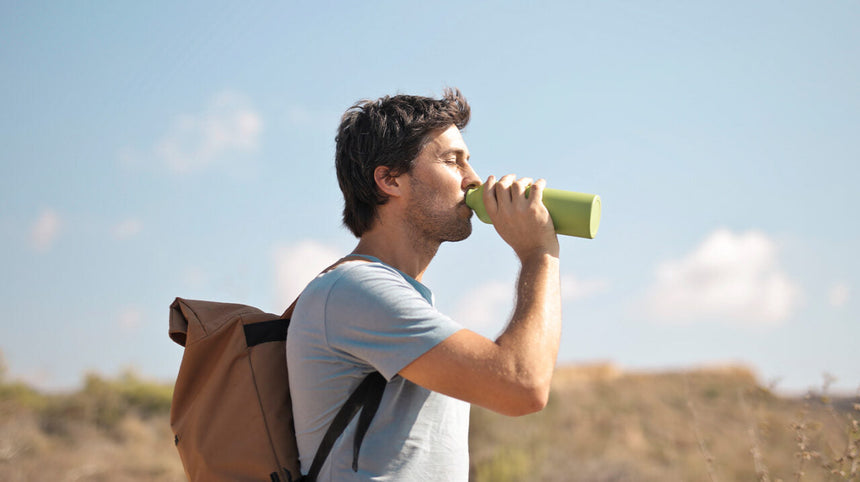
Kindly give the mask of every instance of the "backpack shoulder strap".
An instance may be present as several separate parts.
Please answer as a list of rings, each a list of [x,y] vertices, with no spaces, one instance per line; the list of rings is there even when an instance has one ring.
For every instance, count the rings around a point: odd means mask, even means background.
[[[336,415],[321,441],[309,471],[303,480],[310,482],[315,482],[324,463],[338,438],[344,431],[360,409],[362,413],[359,418],[359,422],[355,436],[353,450],[353,470],[357,472],[358,464],[358,458],[361,444],[371,421],[377,410],[385,388],[386,380],[379,372],[373,372],[365,378],[347,400]]]
[[[356,472],[358,468],[358,459],[362,442],[372,420],[379,406],[387,382],[379,372],[373,372],[367,376],[351,394],[336,415],[320,443],[308,474],[300,478],[300,482],[315,482],[336,441],[345,430],[357,413],[361,411],[354,441],[352,469]],[[371,261],[364,257],[359,255],[349,255],[342,258],[321,272],[325,274],[345,262],[355,260]],[[289,322],[298,301],[298,296],[281,316]]]
[[[365,435],[374,416],[377,411],[387,383],[384,377],[378,372],[374,372],[367,377],[370,388],[360,415],[356,431],[353,449],[353,462],[352,467],[354,472],[358,472],[358,462],[360,449]]]

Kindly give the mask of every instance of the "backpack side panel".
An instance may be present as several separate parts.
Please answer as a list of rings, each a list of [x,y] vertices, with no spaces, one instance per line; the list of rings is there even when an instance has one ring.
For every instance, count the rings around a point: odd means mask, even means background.
[[[253,377],[269,439],[281,468],[289,472],[292,479],[297,480],[300,468],[288,381],[288,368],[286,362],[285,341],[279,340],[259,344],[249,349],[249,364]],[[249,324],[247,317],[244,324]]]
[[[176,439],[176,445],[188,478],[193,481],[217,481],[272,480],[271,473],[279,473],[280,480],[297,479],[298,467],[287,380],[284,342],[264,343],[248,348],[245,338],[244,325],[280,318],[248,306],[177,299],[175,303],[188,318],[187,343],[175,385],[170,420]],[[171,317],[178,312],[171,307]],[[293,467],[290,460],[297,461]]]

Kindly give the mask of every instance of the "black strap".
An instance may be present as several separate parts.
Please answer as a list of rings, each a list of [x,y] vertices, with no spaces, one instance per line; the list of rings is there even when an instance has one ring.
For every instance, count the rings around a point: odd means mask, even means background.
[[[375,414],[380,403],[386,382],[383,376],[378,372],[373,372],[366,379],[370,385],[370,393],[366,400],[363,408],[360,413],[354,441],[352,467],[354,472],[358,472],[358,463],[360,448],[364,437]]]
[[[287,336],[288,327],[291,319],[277,319],[249,324],[243,326],[247,345],[249,348],[262,343],[277,341],[285,341]]]
[[[353,452],[353,470],[357,472],[360,447],[369,425],[377,410],[383,394],[386,383],[385,378],[377,371],[367,376],[349,397],[336,415],[320,443],[309,471],[302,481],[315,482],[324,463],[337,440],[358,412],[362,411],[355,436]]]

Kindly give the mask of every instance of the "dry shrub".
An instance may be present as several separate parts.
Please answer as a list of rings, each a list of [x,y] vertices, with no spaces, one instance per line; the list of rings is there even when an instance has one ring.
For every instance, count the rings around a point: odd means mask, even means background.
[[[470,437],[473,480],[516,481],[646,481],[691,480],[714,481],[860,480],[856,470],[860,435],[853,406],[844,399],[816,397],[796,399],[778,397],[758,383],[753,373],[744,367],[721,367],[672,373],[624,373],[591,367],[568,374],[563,367],[555,378],[549,404],[543,412],[519,418],[505,417],[474,407]],[[526,476],[495,468],[512,453],[526,453],[531,458],[516,465],[527,467]]]
[[[478,408],[473,408],[470,436],[472,482],[540,481],[603,482],[688,480],[705,481],[860,481],[860,423],[860,399],[829,396],[827,389],[799,398],[779,397],[758,383],[753,373],[742,367],[723,367],[672,373],[623,373],[608,363],[558,370],[546,410],[525,417],[509,418]],[[0,480],[9,482],[39,480],[74,481],[185,481],[168,422],[171,386],[143,380],[130,371],[112,380],[89,374],[83,388],[75,393],[46,395],[21,384],[7,383],[0,372]]]
[[[21,384],[0,383],[0,480],[11,482],[41,480],[64,481],[181,481],[186,480],[173,444],[173,436],[169,428],[168,417],[172,386],[143,380],[132,372],[126,372],[113,381],[93,374],[88,375],[84,387],[77,392],[62,394],[43,394]]]

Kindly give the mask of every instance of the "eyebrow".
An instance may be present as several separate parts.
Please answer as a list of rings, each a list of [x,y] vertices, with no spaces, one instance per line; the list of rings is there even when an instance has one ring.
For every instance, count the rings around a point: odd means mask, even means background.
[[[441,152],[438,156],[443,157],[453,153],[454,154],[462,155],[463,156],[468,158],[471,156],[467,155],[467,150],[460,148],[452,148]]]

